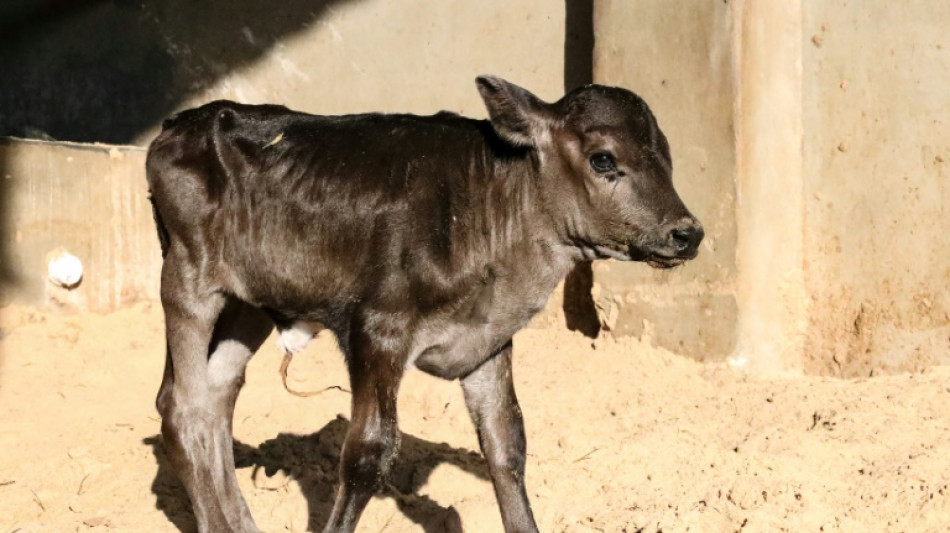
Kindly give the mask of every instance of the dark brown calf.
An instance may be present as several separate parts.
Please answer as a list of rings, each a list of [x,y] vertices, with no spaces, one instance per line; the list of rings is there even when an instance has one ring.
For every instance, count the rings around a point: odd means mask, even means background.
[[[173,466],[189,493],[200,531],[258,531],[236,483],[232,446],[232,415],[246,364],[276,323],[286,352],[299,351],[322,327],[334,332],[348,364],[352,391],[352,421],[343,447],[336,501],[325,532],[352,532],[364,507],[384,479],[398,447],[396,400],[401,376],[410,365],[446,379],[460,379],[488,466],[507,532],[537,532],[524,485],[525,437],[511,376],[512,337],[543,305],[559,281],[579,260],[607,258],[644,261],[656,267],[672,267],[694,257],[704,232],[673,190],[669,147],[646,103],[628,90],[593,85],[577,89],[552,105],[503,80],[486,76],[476,80],[491,120],[478,121],[443,112],[430,117],[395,115],[312,116],[277,107],[215,102],[170,118],[148,152],[147,171],[164,258],[161,289],[167,332],[167,365],[157,400],[166,447]]]

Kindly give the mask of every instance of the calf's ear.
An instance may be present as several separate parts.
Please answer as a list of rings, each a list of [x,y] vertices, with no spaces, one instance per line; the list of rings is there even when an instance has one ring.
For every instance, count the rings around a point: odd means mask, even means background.
[[[536,147],[536,140],[551,119],[548,105],[529,91],[495,76],[478,76],[476,80],[477,87],[489,113],[490,121],[499,136],[515,146]]]

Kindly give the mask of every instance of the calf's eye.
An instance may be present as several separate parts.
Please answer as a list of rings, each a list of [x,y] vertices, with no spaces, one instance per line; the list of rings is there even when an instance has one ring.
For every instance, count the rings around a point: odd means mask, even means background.
[[[616,163],[614,159],[610,154],[604,153],[596,153],[589,158],[590,164],[593,169],[594,170],[599,173],[607,173],[616,170]]]

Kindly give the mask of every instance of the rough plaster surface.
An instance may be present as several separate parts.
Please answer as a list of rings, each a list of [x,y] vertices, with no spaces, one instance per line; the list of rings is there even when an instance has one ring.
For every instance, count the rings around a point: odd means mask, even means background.
[[[628,87],[647,101],[671,143],[675,186],[689,208],[704,224],[707,234],[698,259],[671,273],[653,271],[641,264],[599,263],[594,266],[595,289],[603,323],[615,333],[648,336],[654,344],[701,359],[722,359],[735,348],[735,257],[736,235],[735,202],[734,63],[732,41],[732,13],[728,4],[695,0],[677,3],[621,0],[606,0],[595,3],[595,39],[594,78],[599,83]]]
[[[213,86],[189,99],[194,103],[219,97],[251,102],[283,103],[289,106],[323,114],[364,112],[371,110],[428,114],[444,109],[470,115],[485,116],[484,107],[473,85],[477,74],[491,73],[506,77],[550,100],[562,95],[563,74],[564,4],[536,0],[514,3],[496,0],[487,2],[432,2],[424,0],[400,0],[346,3],[332,9],[305,30],[276,44],[256,43],[265,50],[264,60],[227,74]],[[257,42],[249,29],[241,34],[242,39]]]
[[[912,370],[937,363],[950,364],[950,239],[946,238],[950,215],[950,108],[950,4],[938,1],[899,3],[877,0],[862,3],[804,1],[803,53],[805,200],[805,275],[810,300],[805,368],[813,372],[863,376],[875,371]]]

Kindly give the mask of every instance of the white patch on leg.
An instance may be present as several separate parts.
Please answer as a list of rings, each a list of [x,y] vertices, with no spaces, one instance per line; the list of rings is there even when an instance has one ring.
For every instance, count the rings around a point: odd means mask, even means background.
[[[243,375],[245,367],[249,359],[253,354],[242,343],[232,340],[226,340],[218,344],[208,362],[208,372],[209,384],[215,387],[230,386]]]
[[[277,340],[278,347],[285,353],[296,354],[303,350],[319,332],[324,329],[323,325],[317,322],[296,321],[290,327],[279,331],[279,336]]]

